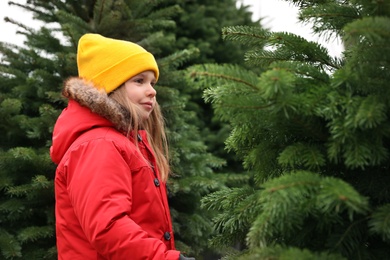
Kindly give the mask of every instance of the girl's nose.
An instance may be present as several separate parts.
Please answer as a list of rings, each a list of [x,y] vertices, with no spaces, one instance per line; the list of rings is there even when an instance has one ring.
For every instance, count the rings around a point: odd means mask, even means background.
[[[156,96],[157,92],[152,85],[149,85],[148,88],[147,92],[147,96],[154,97]]]

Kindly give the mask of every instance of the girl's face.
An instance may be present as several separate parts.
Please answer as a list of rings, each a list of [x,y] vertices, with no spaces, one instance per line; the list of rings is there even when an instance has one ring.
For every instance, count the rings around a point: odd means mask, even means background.
[[[142,117],[144,119],[148,119],[155,106],[156,102],[156,91],[154,88],[156,81],[155,74],[151,71],[145,71],[140,73],[126,81],[124,84],[127,94],[127,95],[131,102],[140,107],[143,114]]]

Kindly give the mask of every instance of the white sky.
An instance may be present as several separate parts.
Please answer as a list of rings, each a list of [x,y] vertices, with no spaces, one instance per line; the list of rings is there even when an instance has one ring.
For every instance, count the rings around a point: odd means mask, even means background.
[[[304,25],[298,21],[298,13],[299,9],[285,0],[239,0],[236,2],[241,2],[245,5],[250,5],[253,17],[257,19],[262,18],[261,22],[262,26],[276,32],[289,32],[301,36],[310,41],[318,42],[319,43],[328,49],[331,56],[341,56],[343,49],[341,42],[339,38],[335,39],[333,37],[330,41],[326,42],[325,39],[313,34],[309,25]]]
[[[11,6],[8,5],[9,0],[0,0],[0,42],[6,42],[13,43],[18,45],[22,45],[25,38],[19,34],[16,34],[17,26],[10,23],[7,23],[3,20],[6,16],[23,24],[27,24],[34,27],[39,25],[39,23],[33,20],[31,13],[13,5]],[[24,0],[14,0],[14,2],[23,3],[26,1]]]
[[[297,8],[291,5],[286,0],[239,0],[237,1],[250,6],[252,10],[254,19],[263,18],[262,23],[263,26],[272,30],[273,31],[282,31],[294,33],[312,41],[320,42],[323,46],[327,47],[332,56],[340,56],[342,49],[339,39],[335,39],[328,43],[317,36],[312,35],[311,31],[309,26],[304,26],[298,23],[297,14]],[[33,20],[31,13],[16,6],[8,6],[8,0],[0,0],[0,41],[5,42],[13,43],[18,45],[22,45],[24,40],[23,36],[16,34],[17,26],[4,22],[4,17],[7,16],[24,24],[27,24],[32,27],[37,27],[41,24]],[[14,2],[22,3],[26,0],[14,0]]]

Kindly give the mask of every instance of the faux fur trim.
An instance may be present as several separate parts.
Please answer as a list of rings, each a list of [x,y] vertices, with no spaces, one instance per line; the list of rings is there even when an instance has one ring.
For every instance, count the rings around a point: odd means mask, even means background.
[[[120,131],[127,131],[130,121],[130,113],[126,110],[114,100],[108,97],[107,93],[103,90],[99,90],[90,82],[78,77],[72,77],[65,82],[62,94],[66,97],[72,99],[76,101],[82,106],[89,108],[93,112],[105,118],[113,123],[116,128]]]

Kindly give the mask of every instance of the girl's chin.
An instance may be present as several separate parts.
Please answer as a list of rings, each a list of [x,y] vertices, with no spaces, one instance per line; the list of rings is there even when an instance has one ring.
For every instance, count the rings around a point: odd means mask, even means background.
[[[145,120],[147,120],[150,116],[150,112],[144,112],[142,115],[142,119]]]

